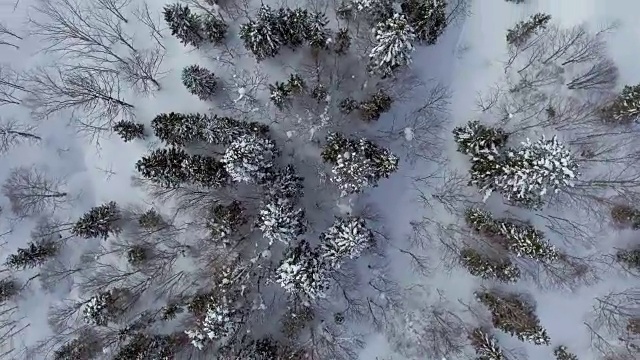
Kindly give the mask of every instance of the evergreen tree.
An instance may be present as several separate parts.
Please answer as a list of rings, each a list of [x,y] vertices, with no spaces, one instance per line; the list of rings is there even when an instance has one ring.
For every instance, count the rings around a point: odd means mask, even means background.
[[[627,250],[618,250],[616,254],[616,260],[623,265],[623,266],[632,270],[640,271],[640,247],[635,249]]]
[[[514,28],[507,30],[506,40],[509,45],[513,45],[517,48],[524,45],[536,34],[541,30],[546,28],[547,24],[551,19],[551,15],[540,13],[532,15],[527,21],[520,21]]]
[[[376,186],[380,178],[386,178],[397,169],[398,163],[398,158],[387,149],[381,148],[372,142],[364,138],[350,139],[339,133],[330,133],[327,138],[327,142],[322,152],[322,157],[324,161],[332,165],[332,180],[342,192],[343,197],[349,194],[361,192],[366,186]]]
[[[73,235],[89,239],[90,238],[101,238],[106,240],[111,235],[117,235],[121,230],[119,224],[121,217],[120,211],[114,201],[109,202],[92,208],[79,219],[74,225],[71,231]]]
[[[166,149],[158,149],[154,150],[147,156],[143,156],[136,164],[136,170],[140,173],[142,177],[150,180],[155,183],[168,187],[176,187],[189,180],[189,173],[187,170],[189,163],[190,157],[184,150],[175,148],[170,148]]]
[[[289,293],[297,295],[302,295],[312,300],[325,297],[325,292],[329,284],[329,280],[327,276],[327,264],[322,261],[320,253],[316,250],[312,249],[307,242],[303,240],[294,247],[290,248],[285,252],[284,257],[276,271],[276,281]]]
[[[404,0],[401,4],[402,13],[407,17],[409,23],[414,30],[417,39],[424,42],[428,45],[432,45],[436,43],[438,38],[442,35],[447,25],[447,19],[446,11],[447,3],[443,0]]]
[[[626,228],[630,228],[634,230],[640,229],[640,210],[630,206],[626,205],[621,205],[619,204],[612,207],[611,212],[611,217],[614,223],[618,225]]]
[[[556,358],[556,360],[578,360],[578,358],[575,354],[568,352],[568,350],[566,346],[561,345],[561,346],[556,347],[554,350],[554,355]]]
[[[294,202],[290,199],[279,196],[267,198],[260,208],[256,224],[258,228],[262,231],[264,237],[268,240],[270,245],[277,241],[287,244],[291,243],[306,232],[307,228],[304,209],[296,207]]]
[[[70,360],[93,359],[99,354],[102,353],[102,348],[99,341],[96,339],[95,335],[84,332],[83,335],[68,342],[56,350],[53,355],[53,360]]]
[[[469,336],[472,345],[475,351],[478,356],[475,360],[507,360],[495,337],[494,337],[487,332],[479,328],[475,328]]]
[[[411,63],[411,53],[415,50],[412,43],[415,39],[415,35],[411,27],[404,16],[396,13],[392,18],[378,24],[375,31],[375,44],[369,54],[369,71],[386,77],[391,75],[394,71],[401,67]]]
[[[171,34],[177,38],[185,45],[191,45],[198,48],[204,40],[201,31],[202,25],[200,17],[196,14],[192,14],[190,8],[187,6],[176,3],[174,4],[165,6],[163,12],[165,21],[168,25],[171,31]]]
[[[320,252],[322,257],[334,268],[340,268],[342,261],[346,258],[354,259],[360,256],[362,252],[374,244],[374,236],[372,231],[366,227],[365,219],[357,217],[351,217],[347,218],[337,218],[333,225],[327,230],[320,235]]]
[[[606,120],[622,124],[629,124],[637,121],[640,115],[640,84],[633,86],[626,85],[623,89],[620,95],[614,100],[612,104],[604,108],[603,111],[606,117]]]
[[[519,205],[536,208],[544,203],[543,198],[549,191],[558,192],[565,187],[573,187],[573,180],[577,175],[578,165],[568,150],[554,137],[548,140],[544,136],[536,142],[532,142],[528,139],[517,148],[506,151],[504,160],[500,162],[500,167],[498,173],[495,177],[492,186],[503,194],[505,198]]]
[[[190,65],[183,69],[181,78],[184,85],[191,94],[198,96],[199,99],[205,101],[212,99],[217,87],[217,81],[215,75],[205,68],[195,65]]]
[[[130,121],[121,120],[114,125],[112,129],[122,138],[124,142],[128,142],[137,139],[145,139],[144,129],[144,125]]]
[[[142,333],[136,333],[128,343],[120,348],[113,358],[113,360],[123,360],[164,359],[174,359],[181,343],[180,338],[182,334],[174,335],[150,335]]]
[[[361,15],[372,24],[376,24],[384,22],[393,17],[394,13],[392,0],[352,0],[348,6],[352,12],[359,16]]]
[[[6,264],[8,267],[16,270],[37,267],[41,265],[58,254],[60,248],[59,244],[50,239],[43,239],[29,243],[27,248],[18,248],[16,254],[12,254],[7,257]]]
[[[519,280],[521,274],[519,268],[513,264],[510,260],[506,259],[496,260],[481,254],[477,251],[470,248],[466,248],[461,251],[460,255],[460,259],[463,265],[472,275],[480,277],[484,279],[494,279],[506,283],[515,282]]]
[[[206,226],[210,231],[213,241],[219,241],[228,242],[233,235],[237,233],[240,228],[248,222],[245,212],[245,208],[241,206],[240,202],[236,201],[232,201],[229,205],[218,204],[210,209],[206,218]]]
[[[19,283],[15,279],[9,278],[5,278],[0,281],[0,305],[4,304],[4,303],[12,298],[18,294],[20,290]]]
[[[283,41],[278,24],[277,14],[268,6],[263,4],[260,9],[255,20],[251,20],[247,23],[240,26],[240,37],[243,41],[246,49],[251,51],[259,62],[267,58],[276,56],[279,52],[283,44]]]
[[[493,325],[497,328],[517,337],[520,341],[530,342],[536,345],[548,345],[550,341],[545,329],[540,325],[540,321],[538,317],[535,313],[535,308],[529,303],[521,299],[521,296],[514,294],[501,295],[491,292],[484,291],[475,293],[476,299],[487,307],[491,311]]]
[[[227,33],[228,25],[221,19],[217,17],[210,14],[207,14],[200,17],[201,25],[200,29],[202,38],[214,44],[218,44],[222,42]]]
[[[207,130],[210,120],[204,115],[195,113],[184,114],[172,112],[170,113],[162,113],[156,116],[151,122],[151,126],[156,136],[169,145],[176,146],[184,146],[189,144],[207,139]]]
[[[278,153],[275,143],[267,138],[252,134],[241,136],[231,143],[224,153],[222,160],[226,170],[233,181],[251,183],[255,182],[262,183],[272,176],[275,158]]]
[[[394,100],[383,90],[379,90],[374,94],[372,95],[370,99],[360,102],[358,108],[361,113],[361,117],[366,121],[374,121],[378,120],[383,113],[389,111]]]
[[[336,54],[341,55],[346,55],[351,45],[351,37],[347,28],[342,28],[338,30],[335,36],[335,40],[333,42],[333,50]]]
[[[229,174],[226,170],[224,163],[212,157],[197,155],[192,155],[184,166],[186,166],[185,171],[187,172],[189,181],[197,185],[208,188],[221,188],[229,183]]]

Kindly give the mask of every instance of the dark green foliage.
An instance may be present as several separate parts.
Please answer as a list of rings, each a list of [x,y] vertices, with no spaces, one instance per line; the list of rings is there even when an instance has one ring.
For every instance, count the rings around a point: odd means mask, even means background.
[[[567,347],[562,345],[557,347],[554,350],[554,355],[556,358],[556,360],[578,360],[578,358],[575,354],[568,352]]]
[[[536,13],[527,20],[525,21],[520,21],[514,28],[507,30],[506,40],[508,44],[516,47],[520,47],[527,43],[529,39],[539,32],[538,31],[545,28],[551,19],[550,15],[542,13]]]
[[[143,156],[136,164],[136,170],[140,173],[142,177],[150,180],[155,183],[168,187],[175,187],[189,180],[189,173],[187,169],[190,157],[184,150],[175,148],[169,148],[167,149],[158,149],[154,150],[147,156]]]
[[[435,44],[437,40],[443,33],[447,25],[447,18],[446,11],[447,3],[443,0],[406,0],[401,3],[401,8],[409,23],[413,29],[417,39],[429,45]]]
[[[106,240],[112,234],[118,234],[121,230],[118,223],[121,219],[121,215],[116,203],[112,201],[99,206],[93,207],[78,220],[74,225],[71,231],[73,235],[89,239],[90,238],[101,238]]]
[[[128,142],[137,139],[145,139],[144,129],[144,125],[130,121],[121,120],[114,125],[112,129],[122,138],[124,142]]]
[[[163,12],[165,21],[171,30],[171,34],[177,38],[185,45],[191,45],[197,47],[199,47],[204,40],[204,38],[201,34],[201,20],[198,15],[192,14],[190,8],[187,6],[176,3],[174,4],[165,6]]]
[[[389,111],[393,102],[392,98],[382,90],[377,90],[379,91],[372,95],[370,99],[360,102],[358,107],[361,113],[362,119],[366,121],[373,121],[378,120],[383,113]]]
[[[59,244],[51,240],[41,240],[34,242],[30,242],[27,248],[19,248],[16,254],[12,254],[8,256],[6,263],[8,267],[16,270],[37,267],[41,265],[58,254],[59,250]]]

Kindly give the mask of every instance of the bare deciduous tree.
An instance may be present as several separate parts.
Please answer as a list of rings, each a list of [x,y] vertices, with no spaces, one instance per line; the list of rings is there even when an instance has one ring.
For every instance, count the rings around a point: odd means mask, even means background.
[[[0,154],[7,153],[10,149],[23,143],[35,143],[40,141],[41,137],[34,132],[36,128],[34,125],[25,124],[22,122],[15,119],[6,119],[0,118]]]
[[[64,185],[63,181],[51,178],[42,170],[35,167],[18,167],[11,170],[7,179],[2,187],[2,193],[8,198],[11,205],[12,212],[16,215],[20,217],[37,215],[49,211],[54,211],[61,206],[67,201],[67,193],[60,190]]]

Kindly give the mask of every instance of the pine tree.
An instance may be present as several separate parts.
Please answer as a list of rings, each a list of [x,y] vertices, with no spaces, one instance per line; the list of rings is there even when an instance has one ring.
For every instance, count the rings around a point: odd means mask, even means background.
[[[542,13],[536,13],[527,20],[525,21],[520,21],[514,28],[507,30],[506,40],[509,45],[513,45],[517,48],[525,45],[528,41],[530,39],[541,30],[546,28],[547,24],[551,19],[550,15]]]
[[[484,279],[495,279],[502,282],[508,283],[518,281],[521,274],[520,269],[507,259],[496,260],[481,254],[476,250],[469,248],[461,250],[460,259],[463,265],[472,275],[480,277]]]
[[[121,219],[121,213],[114,201],[109,202],[92,208],[76,221],[71,231],[73,235],[88,239],[91,238],[101,238],[106,240],[111,235],[117,235],[121,230],[119,223]]]
[[[578,360],[578,358],[576,355],[569,352],[566,346],[561,345],[561,346],[556,347],[554,350],[554,355],[556,358],[556,360]]]
[[[102,348],[99,341],[95,337],[95,335],[84,332],[83,335],[68,342],[56,350],[53,355],[53,360],[71,360],[92,359],[102,352]]]
[[[144,156],[135,164],[136,170],[140,173],[142,177],[150,180],[155,183],[168,187],[176,187],[189,180],[189,173],[187,169],[190,160],[190,156],[184,150],[175,148],[170,148],[166,149],[159,149],[153,150],[148,156]]]
[[[137,123],[131,121],[121,120],[114,125],[112,129],[122,138],[124,142],[128,142],[137,139],[145,139],[144,129],[144,125]]]
[[[211,236],[214,241],[221,241],[228,242],[229,238],[236,234],[240,228],[248,222],[245,212],[246,209],[237,201],[233,201],[228,205],[218,204],[210,209],[206,218],[206,227],[210,232]]]
[[[544,202],[543,198],[550,191],[557,192],[566,187],[573,187],[573,181],[577,176],[578,165],[568,150],[554,137],[547,139],[543,136],[539,141],[532,142],[528,139],[517,148],[506,151],[504,160],[500,162],[500,169],[494,179],[492,186],[503,194],[505,198],[516,204],[533,208],[540,207]]]
[[[215,75],[205,68],[195,65],[190,65],[183,69],[181,78],[184,85],[191,94],[198,96],[199,99],[205,101],[212,99],[215,93],[217,86],[217,81]]]
[[[374,121],[378,120],[383,113],[389,111],[394,100],[383,90],[378,90],[375,94],[373,94],[369,100],[363,101],[358,105],[358,109],[360,110],[362,119],[366,121]]]
[[[251,183],[262,183],[272,176],[274,161],[278,153],[275,143],[267,138],[252,134],[240,136],[226,149],[222,159],[226,170],[233,181]]]
[[[458,151],[467,155],[478,156],[484,154],[496,156],[506,144],[508,139],[508,134],[505,133],[503,129],[499,128],[490,127],[482,124],[478,121],[470,121],[467,125],[455,128],[453,131],[455,141],[458,145]]]
[[[352,0],[350,5],[348,5],[357,16],[361,15],[372,24],[377,24],[388,20],[393,17],[394,13],[393,6],[393,1],[389,0]]]
[[[200,19],[201,23],[201,34],[204,39],[214,44],[218,44],[222,42],[227,34],[228,26],[223,20],[217,17],[210,14],[202,15]]]
[[[371,50],[369,56],[369,71],[373,73],[379,74],[385,77],[389,76],[400,67],[407,65],[411,63],[411,53],[415,50],[412,43],[415,39],[415,35],[411,27],[404,16],[396,13],[392,18],[378,24],[375,31],[375,45]]]
[[[307,242],[303,240],[294,247],[289,248],[285,253],[284,257],[276,271],[276,281],[289,293],[297,295],[302,295],[312,300],[325,297],[325,292],[328,287],[329,283],[327,275],[327,265],[322,260],[318,251],[311,248]]]
[[[207,137],[207,127],[210,121],[205,115],[195,113],[185,114],[172,112],[170,113],[162,113],[156,116],[151,122],[151,126],[156,136],[169,145],[176,146],[184,146],[194,142],[205,140]]]
[[[268,240],[270,245],[277,241],[283,243],[287,244],[291,243],[306,232],[307,228],[304,210],[295,206],[295,203],[290,199],[279,196],[267,198],[260,208],[256,224],[258,228],[262,231],[264,237]]]
[[[15,279],[9,278],[5,278],[0,281],[0,306],[6,302],[17,295],[19,293],[20,289],[19,283]]]
[[[185,45],[191,45],[198,48],[204,40],[201,31],[202,25],[200,17],[196,14],[192,14],[190,8],[187,6],[176,3],[174,4],[165,6],[163,13],[165,21],[168,25],[171,31],[171,34],[177,38]]]
[[[612,104],[604,108],[603,111],[607,121],[623,124],[629,124],[637,121],[640,115],[640,84],[633,86],[626,85],[619,96],[614,100]]]
[[[630,206],[626,205],[621,205],[619,204],[612,207],[611,212],[611,217],[614,223],[622,227],[629,228],[636,230],[640,229],[640,210]]]
[[[497,328],[517,337],[520,341],[530,342],[536,345],[548,345],[550,340],[545,329],[540,325],[540,321],[538,317],[535,313],[535,307],[522,299],[520,295],[516,294],[510,294],[502,295],[492,292],[483,291],[475,293],[476,299],[487,307],[491,311],[493,325]]]
[[[632,270],[640,271],[640,247],[635,249],[627,250],[618,250],[616,254],[616,260],[623,266]]]
[[[320,235],[320,252],[322,257],[334,268],[340,268],[342,261],[346,258],[353,259],[359,257],[361,253],[374,244],[374,236],[372,231],[367,227],[364,219],[357,217],[351,217],[347,218],[337,218],[333,225],[327,230]]]
[[[29,243],[27,248],[18,248],[17,252],[8,256],[5,264],[10,268],[18,270],[22,269],[38,267],[57,255],[60,249],[59,244],[49,239],[43,239]]]
[[[197,155],[192,155],[186,163],[186,171],[190,182],[203,187],[210,188],[221,188],[228,184],[230,179],[229,174],[224,163],[212,157]]]
[[[409,23],[414,30],[417,39],[424,42],[428,45],[432,45],[436,43],[438,38],[442,35],[447,25],[447,19],[446,11],[447,3],[443,0],[404,0],[401,4],[402,13],[407,17]]]
[[[243,40],[245,48],[251,51],[259,62],[267,58],[276,56],[279,52],[283,44],[283,40],[280,31],[276,14],[269,6],[263,4],[258,12],[256,20],[251,20],[247,23],[240,26],[240,38]]]
[[[505,360],[507,359],[504,354],[497,341],[494,337],[487,332],[479,328],[475,328],[469,336],[472,345],[475,351],[478,356],[475,360]]]
[[[342,191],[342,195],[345,196],[349,194],[361,192],[366,186],[377,186],[379,179],[386,178],[392,173],[397,170],[398,164],[398,158],[387,149],[381,148],[372,142],[364,138],[350,139],[339,133],[330,133],[327,138],[327,142],[322,152],[322,157],[324,161],[332,165],[332,171],[333,175],[331,179],[338,187]]]

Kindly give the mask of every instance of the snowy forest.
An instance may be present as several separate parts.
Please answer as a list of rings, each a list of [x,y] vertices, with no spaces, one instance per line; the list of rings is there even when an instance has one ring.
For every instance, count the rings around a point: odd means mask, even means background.
[[[304,2],[235,0],[0,0],[0,360],[111,360],[631,360],[640,359],[640,87],[639,50],[620,50],[640,41],[631,0],[610,1],[618,15],[594,19],[542,0],[321,0]],[[596,1],[565,0],[576,7]]]

